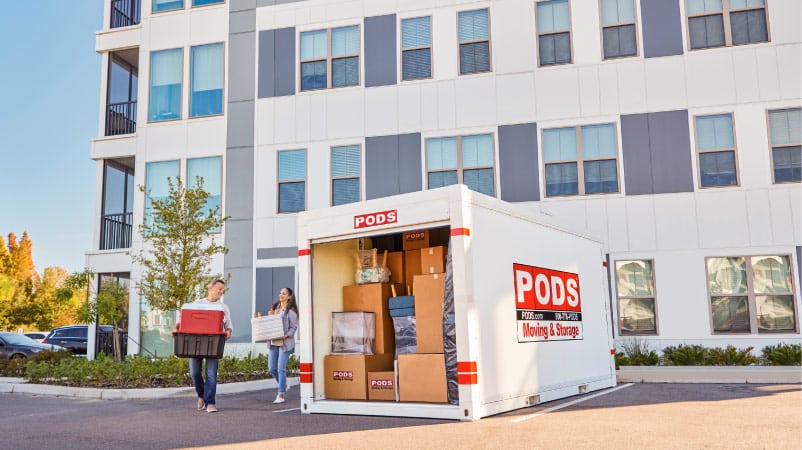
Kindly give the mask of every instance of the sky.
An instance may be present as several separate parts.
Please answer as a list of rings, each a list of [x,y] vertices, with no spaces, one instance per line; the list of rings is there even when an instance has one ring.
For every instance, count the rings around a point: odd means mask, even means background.
[[[26,230],[33,244],[33,259],[36,270],[41,274],[46,267],[59,266],[71,272],[82,270],[85,264],[85,252],[91,249],[95,223],[96,163],[89,158],[91,138],[97,137],[100,94],[101,58],[95,51],[95,32],[102,28],[104,0],[63,0],[29,1],[3,2],[0,18],[0,115],[0,233],[7,245],[9,232],[14,232],[20,238]]]

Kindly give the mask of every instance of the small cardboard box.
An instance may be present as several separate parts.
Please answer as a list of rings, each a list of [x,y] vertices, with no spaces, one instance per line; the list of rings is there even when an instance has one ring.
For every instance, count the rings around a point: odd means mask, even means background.
[[[405,280],[404,261],[404,256],[403,252],[392,252],[387,254],[387,266],[390,271],[390,283],[399,283],[404,284]],[[406,292],[404,288],[403,293],[399,291],[398,295],[402,295]]]
[[[398,354],[398,385],[400,402],[420,402],[443,403],[448,402],[444,354],[422,354]]]
[[[393,366],[393,354],[378,354],[376,355],[328,355],[324,357],[325,385],[325,397],[331,399],[368,400],[368,373],[391,370]]]
[[[222,309],[205,309],[183,308],[180,312],[181,321],[180,329],[181,333],[192,334],[223,334],[223,325],[224,313]]]
[[[445,283],[445,274],[432,274],[428,275],[418,275],[414,277],[416,332],[417,353],[440,353],[444,352],[443,339],[443,310]]]
[[[267,342],[273,339],[281,338],[284,336],[283,321],[281,314],[274,314],[251,318],[252,334],[254,342]]]
[[[411,250],[429,247],[430,238],[428,230],[419,230],[417,231],[404,232],[402,238],[402,242],[403,250]]]
[[[396,379],[394,371],[381,371],[377,372],[368,372],[368,399],[371,400],[396,401]]]
[[[391,295],[391,285],[387,283],[373,283],[369,284],[343,286],[343,311],[368,312],[374,313],[375,327],[373,353],[394,353],[395,349],[394,336],[394,329],[392,319],[389,315],[389,299]]]
[[[447,254],[447,249],[443,246],[437,246],[435,247],[428,247],[420,250],[420,256],[421,274],[444,273]]]
[[[398,295],[414,295],[414,292],[409,292],[407,291],[413,288],[414,275],[422,275],[420,261],[421,263],[420,253],[420,249],[410,250],[404,251],[404,268],[405,272],[404,279],[404,286],[403,293],[398,293]]]

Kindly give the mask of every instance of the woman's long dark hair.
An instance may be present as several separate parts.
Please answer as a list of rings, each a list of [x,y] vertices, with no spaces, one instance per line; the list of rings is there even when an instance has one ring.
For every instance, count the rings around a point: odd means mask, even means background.
[[[292,289],[288,287],[282,288],[288,291],[288,300],[287,304],[286,309],[292,309],[298,314],[297,302],[294,293]],[[276,310],[280,308],[280,300],[278,300],[272,305],[271,309]]]

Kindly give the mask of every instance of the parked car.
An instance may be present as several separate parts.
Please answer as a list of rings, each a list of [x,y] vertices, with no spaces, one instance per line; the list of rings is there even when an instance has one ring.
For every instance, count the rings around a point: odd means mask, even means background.
[[[35,331],[31,331],[29,332],[24,332],[23,334],[28,337],[36,341],[41,343],[47,336],[50,332]]]
[[[46,338],[42,342],[46,344],[53,344],[61,346],[68,349],[77,355],[87,355],[88,329],[88,325],[70,325],[52,329]],[[98,333],[111,333],[114,327],[110,325],[98,325]]]
[[[26,358],[44,350],[58,351],[63,349],[63,347],[56,345],[40,343],[22,334],[10,332],[0,332],[0,359],[15,359]]]

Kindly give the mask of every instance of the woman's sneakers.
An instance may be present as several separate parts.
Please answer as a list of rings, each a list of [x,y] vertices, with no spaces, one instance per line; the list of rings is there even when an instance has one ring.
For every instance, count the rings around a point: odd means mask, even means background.
[[[278,393],[276,398],[273,403],[276,404],[283,403],[287,400],[285,400],[285,395],[282,393]]]

